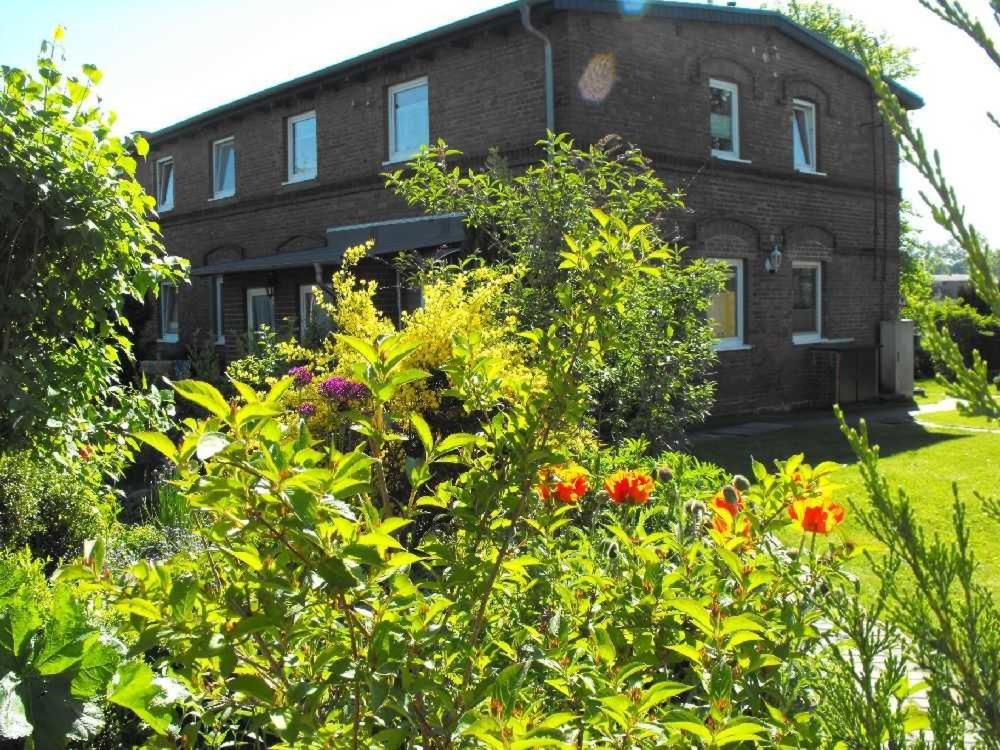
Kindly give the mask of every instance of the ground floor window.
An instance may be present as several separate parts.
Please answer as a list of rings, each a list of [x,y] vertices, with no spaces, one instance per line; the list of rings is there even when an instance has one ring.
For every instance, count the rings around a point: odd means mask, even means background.
[[[159,299],[160,323],[160,340],[166,342],[177,342],[179,338],[178,289],[170,284],[161,284]]]
[[[210,323],[212,334],[215,338],[216,344],[221,345],[225,343],[224,323],[223,286],[223,276],[218,276],[211,279]]]
[[[822,266],[821,262],[805,261],[793,262],[793,298],[792,323],[793,339],[795,343],[805,343],[819,340],[822,335]]]
[[[252,337],[261,327],[266,326],[273,331],[275,327],[273,297],[267,288],[249,288],[247,292],[247,314],[248,332]]]
[[[716,348],[721,349],[743,346],[744,342],[744,278],[742,261],[735,259],[718,259],[719,263],[724,264],[726,275],[725,286],[712,298],[709,308],[709,316],[716,338]]]
[[[320,286],[313,285],[300,285],[299,290],[299,314],[300,336],[303,343],[318,343],[331,329],[329,314],[319,304],[323,299],[325,293]]]

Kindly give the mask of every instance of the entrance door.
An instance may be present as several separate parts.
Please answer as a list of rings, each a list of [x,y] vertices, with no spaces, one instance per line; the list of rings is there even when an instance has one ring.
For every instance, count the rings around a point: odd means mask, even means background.
[[[247,292],[247,312],[248,332],[252,339],[262,326],[266,326],[273,331],[275,327],[273,298],[266,288],[249,288]]]

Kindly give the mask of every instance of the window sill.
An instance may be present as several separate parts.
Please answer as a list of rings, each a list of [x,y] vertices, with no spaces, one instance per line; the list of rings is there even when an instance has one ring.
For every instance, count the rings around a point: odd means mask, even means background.
[[[173,211],[174,207],[175,206],[171,205],[166,207],[157,207],[157,213],[161,215]]]
[[[213,202],[225,200],[235,197],[236,193],[228,193],[230,194],[217,195],[212,197],[208,199],[208,202]]]
[[[419,152],[415,152],[410,154],[402,154],[390,156],[389,159],[382,162],[382,167],[405,164],[419,155]]]
[[[749,351],[755,348],[751,345],[747,344],[718,344],[713,347],[716,352],[745,351]]]
[[[824,177],[828,176],[827,173],[814,170],[810,169],[799,168],[795,168],[795,173],[811,176]]]
[[[168,334],[157,339],[157,343],[161,343],[174,344],[179,343],[179,334]]]
[[[223,336],[216,338],[215,345],[218,346],[223,346],[226,344],[226,340],[224,336]]]
[[[793,336],[793,345],[798,346],[805,346],[821,344],[824,345],[853,343],[855,338],[837,338],[831,339],[818,336],[805,336],[799,337]]]
[[[744,159],[734,155],[713,151],[711,155],[713,159],[716,159],[722,161],[739,163],[744,164],[752,164],[752,160]]]
[[[312,175],[294,178],[289,179],[281,183],[282,186],[286,186],[296,184],[312,181],[317,179],[317,174],[312,174]]]

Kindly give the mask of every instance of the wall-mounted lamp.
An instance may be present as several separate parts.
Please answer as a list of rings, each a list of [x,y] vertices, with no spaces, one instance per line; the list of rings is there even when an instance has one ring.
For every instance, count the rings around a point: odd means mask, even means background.
[[[772,248],[771,252],[765,257],[764,267],[766,272],[773,274],[777,272],[780,268],[782,260],[782,253],[779,244],[775,243]]]
[[[277,281],[277,277],[275,273],[271,272],[267,277],[266,286],[266,293],[269,298],[273,298],[275,293],[275,289]]]

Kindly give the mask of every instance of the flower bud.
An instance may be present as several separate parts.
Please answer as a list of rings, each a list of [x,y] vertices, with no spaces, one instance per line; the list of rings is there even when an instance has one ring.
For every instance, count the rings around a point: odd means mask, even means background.
[[[736,489],[736,488],[731,485],[727,485],[722,488],[723,496],[728,503],[735,504],[739,502],[739,494]]]
[[[704,504],[700,501],[695,499],[690,499],[684,503],[684,512],[690,517],[695,517],[699,516],[704,512],[705,508]]]
[[[673,480],[673,473],[669,467],[663,466],[659,466],[656,470],[658,481],[666,483]]]
[[[732,484],[740,493],[749,491],[751,484],[747,477],[740,474],[738,474],[733,477]]]

